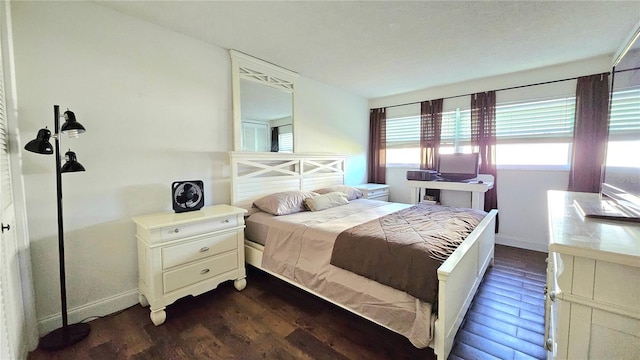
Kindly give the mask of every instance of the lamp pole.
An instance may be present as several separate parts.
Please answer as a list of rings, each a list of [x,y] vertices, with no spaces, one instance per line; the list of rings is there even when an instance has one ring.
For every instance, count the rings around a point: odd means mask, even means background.
[[[58,105],[54,105],[54,138],[55,144],[53,150],[48,142],[50,132],[45,129],[40,130],[37,139],[32,141],[25,146],[26,150],[42,154],[51,154],[55,155],[56,165],[57,207],[58,237],[59,265],[61,307],[62,327],[52,331],[40,339],[39,347],[44,350],[55,350],[64,348],[74,344],[87,337],[90,331],[90,325],[85,323],[68,324],[65,265],[64,240],[62,184],[62,172],[84,171],[84,167],[75,161],[75,153],[70,151],[66,154],[73,154],[73,161],[68,161],[63,168],[61,164],[59,138],[61,132],[70,131],[77,133],[85,131],[83,126],[75,121],[75,115],[68,110],[65,114],[65,118],[69,117],[64,125],[60,128],[60,113]]]
[[[61,310],[63,326],[63,336],[68,338],[68,331],[66,331],[68,324],[66,286],[65,259],[64,246],[63,208],[62,203],[63,200],[62,193],[61,163],[59,145],[59,131],[60,127],[59,120],[60,115],[59,110],[59,105],[54,105],[54,133],[56,168],[57,196],[57,210],[58,232],[59,267],[60,281],[61,305]]]

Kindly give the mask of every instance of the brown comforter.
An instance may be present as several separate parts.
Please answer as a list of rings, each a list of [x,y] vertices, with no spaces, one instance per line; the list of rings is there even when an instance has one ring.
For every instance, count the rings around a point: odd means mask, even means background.
[[[437,269],[474,229],[486,214],[484,211],[421,204],[414,206],[353,227],[340,233],[335,242],[331,258],[331,264],[400,290],[434,305],[438,288]]]

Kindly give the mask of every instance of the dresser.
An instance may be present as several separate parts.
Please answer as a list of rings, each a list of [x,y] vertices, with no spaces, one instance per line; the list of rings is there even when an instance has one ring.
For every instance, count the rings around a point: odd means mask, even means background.
[[[136,236],[137,240],[139,279],[139,301],[142,306],[150,306],[150,319],[157,326],[163,324],[166,319],[165,307],[180,298],[190,295],[195,296],[216,288],[222,281],[233,280],[236,290],[243,290],[246,285],[246,276],[244,256],[244,215],[247,210],[226,205],[214,205],[195,211],[180,213],[161,213],[139,216],[132,219],[137,228]]]
[[[377,184],[370,183],[366,184],[362,184],[353,186],[360,190],[363,194],[363,198],[368,199],[384,201],[389,201],[389,185],[383,184]]]
[[[548,191],[549,235],[549,251],[547,275],[547,292],[545,302],[546,347],[548,351],[548,359],[637,359],[640,355],[640,223],[583,218],[573,205],[576,199],[598,201],[598,194]]]

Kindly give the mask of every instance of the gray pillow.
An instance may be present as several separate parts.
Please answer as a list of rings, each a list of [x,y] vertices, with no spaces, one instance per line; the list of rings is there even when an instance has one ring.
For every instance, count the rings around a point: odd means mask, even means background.
[[[314,211],[318,211],[330,208],[347,204],[349,202],[345,194],[338,192],[333,192],[317,196],[315,197],[305,199],[305,205],[309,210]]]
[[[309,191],[286,191],[284,192],[280,192],[268,195],[254,201],[253,205],[262,211],[275,215],[283,215],[305,211],[304,200],[317,196],[319,195],[317,193]]]
[[[334,186],[320,189],[313,191],[319,194],[324,194],[332,192],[339,192],[344,193],[349,201],[361,198],[363,194],[360,190],[354,187],[349,186],[345,185],[338,185]]]

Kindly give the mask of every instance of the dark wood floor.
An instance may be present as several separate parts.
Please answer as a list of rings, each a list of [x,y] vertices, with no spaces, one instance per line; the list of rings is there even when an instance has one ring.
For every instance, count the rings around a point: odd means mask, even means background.
[[[231,282],[221,284],[218,289],[194,298],[181,299],[167,308],[167,322],[157,328],[150,323],[147,307],[134,306],[120,313],[90,322],[92,329],[88,338],[68,349],[53,352],[33,351],[28,359],[293,359],[436,359],[431,349],[416,350],[405,338],[349,313],[254,269],[249,269],[247,288],[240,293],[235,290]],[[544,358],[543,343],[543,297],[545,254],[497,245],[495,266],[489,270],[458,336],[451,359],[515,359]]]
[[[466,316],[462,328],[458,333],[456,343],[448,359],[546,359],[546,354],[542,345],[544,341],[544,287],[546,283],[545,271],[546,267],[545,259],[548,254],[502,246],[495,246],[495,265],[489,268]]]

